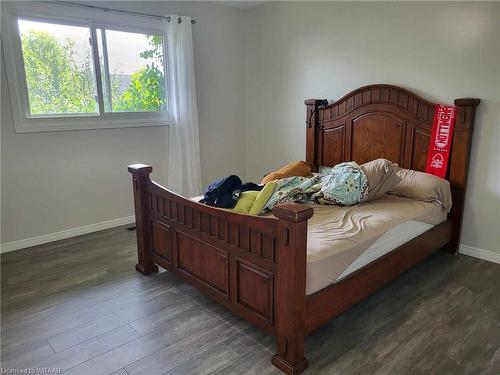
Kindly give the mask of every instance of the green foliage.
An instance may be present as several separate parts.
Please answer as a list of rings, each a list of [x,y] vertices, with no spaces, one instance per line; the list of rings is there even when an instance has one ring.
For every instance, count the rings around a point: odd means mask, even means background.
[[[69,39],[63,46],[56,38],[45,32],[32,30],[22,34],[23,55],[25,63],[25,71],[32,114],[82,113],[90,113],[98,111],[95,100],[93,75],[90,60],[90,56],[86,56],[85,61],[79,66],[75,63],[73,55],[74,45]]]
[[[117,89],[118,82],[112,82],[112,91],[113,111],[123,112],[132,111],[136,112],[143,111],[149,111],[153,112],[163,109],[166,103],[165,86],[165,77],[162,69],[163,65],[163,51],[162,36],[150,35],[148,37],[151,48],[140,53],[140,57],[144,59],[152,59],[152,64],[147,64],[145,68],[132,74],[130,83],[128,87],[124,92],[120,94]]]
[[[165,87],[163,72],[157,68],[153,63],[152,65],[132,74],[130,85],[119,97],[113,100],[113,111],[157,111],[161,109],[165,102]]]
[[[75,47],[73,42],[68,40],[63,44],[46,32],[31,30],[22,34],[22,43],[31,114],[94,113],[98,111],[95,99],[95,88],[92,64],[90,55],[85,56],[84,61],[79,64],[75,61]],[[163,71],[163,48],[161,36],[150,36],[147,37],[151,48],[141,53],[140,57],[151,61],[146,67],[132,74],[130,78],[130,83],[126,89],[120,88],[120,81],[116,75],[111,74],[112,98],[113,112],[125,112],[158,111],[164,108],[166,103],[165,86],[165,79]]]

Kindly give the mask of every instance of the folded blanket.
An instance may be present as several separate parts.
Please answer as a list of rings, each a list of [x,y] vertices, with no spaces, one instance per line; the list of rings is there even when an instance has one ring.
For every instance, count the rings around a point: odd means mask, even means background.
[[[264,207],[264,211],[272,209],[274,205],[283,203],[294,202],[308,203],[309,202],[316,202],[322,204],[354,205],[362,202],[366,200],[368,193],[368,184],[366,174],[358,164],[354,162],[337,164],[329,173],[316,175],[310,178],[300,177],[292,177],[279,180],[273,193]]]

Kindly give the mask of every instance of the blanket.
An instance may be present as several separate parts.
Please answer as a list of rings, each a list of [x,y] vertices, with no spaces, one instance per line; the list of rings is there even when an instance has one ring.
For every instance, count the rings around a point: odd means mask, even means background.
[[[348,206],[357,204],[366,200],[368,193],[368,187],[367,176],[358,164],[354,162],[345,162],[337,165],[325,174],[318,174],[310,178],[300,177],[291,177],[279,180],[273,193],[264,207],[263,211],[271,210],[277,204],[293,202],[308,203],[315,202],[321,204],[335,204]]]

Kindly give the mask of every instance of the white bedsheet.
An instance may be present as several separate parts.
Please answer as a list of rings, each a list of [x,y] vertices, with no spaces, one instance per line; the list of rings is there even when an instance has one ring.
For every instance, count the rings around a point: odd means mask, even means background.
[[[339,276],[335,281],[339,281],[343,279],[347,276],[388,253],[407,242],[425,232],[433,227],[433,225],[427,223],[411,220],[392,228],[378,239]]]

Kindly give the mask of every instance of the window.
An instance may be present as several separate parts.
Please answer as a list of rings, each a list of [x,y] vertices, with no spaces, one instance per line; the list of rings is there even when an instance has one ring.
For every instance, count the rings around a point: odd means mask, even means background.
[[[160,23],[127,16],[121,20],[108,14],[96,14],[86,10],[78,19],[65,14],[76,13],[69,6],[49,5],[44,14],[28,10],[21,5],[14,10],[2,22],[7,40],[3,41],[10,49],[10,58],[5,58],[15,118],[16,132],[55,130],[65,130],[158,125],[168,125],[164,40]]]

